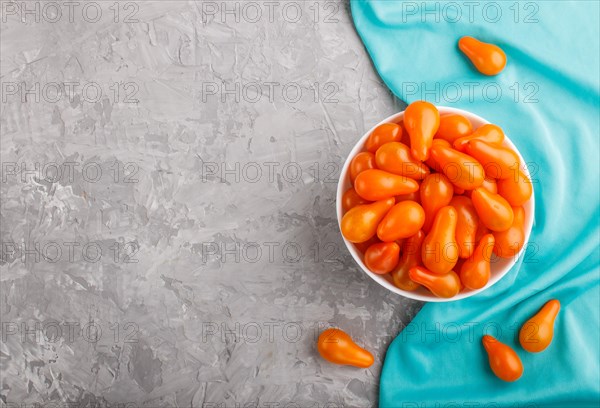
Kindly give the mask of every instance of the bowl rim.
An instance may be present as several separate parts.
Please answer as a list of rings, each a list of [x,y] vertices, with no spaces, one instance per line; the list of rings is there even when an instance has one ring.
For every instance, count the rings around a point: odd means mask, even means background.
[[[391,115],[375,125],[360,138],[348,154],[340,173],[336,195],[336,212],[339,230],[346,247],[359,267],[376,282],[390,291],[407,298],[427,302],[450,302],[462,300],[476,295],[490,288],[508,274],[525,252],[530,238],[535,216],[535,195],[533,190],[534,186],[532,181],[532,197],[523,205],[525,212],[525,238],[523,246],[518,254],[510,258],[498,258],[507,263],[498,271],[493,271],[489,281],[483,288],[472,290],[463,291],[454,297],[449,299],[437,297],[430,293],[426,293],[424,288],[413,292],[400,289],[387,279],[385,275],[379,275],[372,272],[366,267],[359,252],[352,243],[347,240],[341,232],[341,222],[343,214],[342,205],[342,196],[350,185],[348,176],[350,163],[356,154],[363,150],[366,140],[375,128],[386,123],[398,123],[404,118],[404,110]],[[451,113],[460,114],[470,120],[473,125],[479,127],[490,122],[476,114],[462,109],[452,107],[435,105],[441,115]],[[521,168],[531,180],[531,175],[528,168],[527,163],[508,135],[506,133],[504,142],[516,152],[521,162]]]

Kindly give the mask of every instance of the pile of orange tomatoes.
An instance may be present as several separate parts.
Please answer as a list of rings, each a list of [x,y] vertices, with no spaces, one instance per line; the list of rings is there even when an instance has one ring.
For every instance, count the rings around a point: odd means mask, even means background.
[[[426,101],[416,101],[407,106],[401,123],[388,123],[378,126],[369,136],[362,151],[352,159],[349,171],[352,187],[344,193],[342,204],[344,215],[341,222],[342,234],[363,254],[366,267],[375,274],[390,274],[395,286],[411,292],[423,286],[438,297],[451,298],[464,289],[481,289],[489,282],[492,252],[501,257],[514,257],[520,252],[525,240],[525,212],[523,206],[532,196],[532,185],[522,168],[518,154],[504,143],[505,135],[501,128],[492,124],[486,124],[475,129],[466,117],[453,113],[440,115],[436,107]]]

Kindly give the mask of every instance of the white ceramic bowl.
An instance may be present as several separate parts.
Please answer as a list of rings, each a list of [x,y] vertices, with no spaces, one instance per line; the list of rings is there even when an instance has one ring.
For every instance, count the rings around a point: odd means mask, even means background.
[[[356,248],[354,244],[343,238],[345,243],[353,258],[366,274],[382,286],[393,292],[406,297],[422,301],[439,302],[454,301],[470,297],[487,289],[503,278],[523,254],[527,246],[530,236],[534,218],[535,200],[533,194],[531,199],[523,205],[525,213],[525,242],[521,251],[515,256],[511,258],[499,258],[493,255],[491,262],[491,277],[486,286],[477,290],[464,290],[455,297],[447,299],[437,297],[424,288],[412,292],[400,289],[393,284],[390,274],[379,275],[372,272],[364,265],[363,256]],[[352,158],[362,151],[367,138],[376,127],[385,123],[399,123],[403,118],[405,112],[400,112],[387,118],[375,126],[362,136],[350,153],[342,169],[338,185],[336,201],[336,209],[339,226],[343,215],[342,204],[342,195],[351,186],[349,178],[349,168]],[[456,108],[438,106],[439,114],[452,113],[461,114],[470,120],[474,129],[490,122],[472,113]],[[526,167],[526,162],[512,141],[506,135],[504,144],[512,148],[519,155],[523,170],[530,177],[529,171]]]

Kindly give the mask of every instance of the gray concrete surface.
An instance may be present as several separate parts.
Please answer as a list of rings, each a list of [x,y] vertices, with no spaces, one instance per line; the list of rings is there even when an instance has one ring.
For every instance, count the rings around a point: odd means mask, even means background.
[[[2,320],[0,404],[20,404],[72,402],[77,406],[180,407],[344,406],[369,407],[377,404],[379,374],[388,343],[418,310],[421,305],[385,291],[356,268],[341,240],[334,211],[337,177],[347,153],[364,131],[386,116],[402,109],[379,80],[353,27],[347,2],[95,1],[68,3],[2,1],[0,40],[2,96],[1,113],[1,298]],[[376,364],[365,370],[329,365],[316,354],[315,339],[322,328],[339,325],[376,355]]]

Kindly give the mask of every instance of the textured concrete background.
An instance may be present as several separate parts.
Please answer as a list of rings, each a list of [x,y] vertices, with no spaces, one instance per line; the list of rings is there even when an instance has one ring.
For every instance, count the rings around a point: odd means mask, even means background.
[[[296,405],[369,407],[376,405],[380,369],[388,343],[418,310],[421,305],[385,291],[357,269],[340,239],[334,208],[338,173],[354,142],[377,121],[402,109],[379,80],[352,24],[347,2],[196,2],[192,1],[51,3],[2,1],[1,30],[1,232],[2,384],[0,398],[5,403],[69,401],[83,407],[122,404],[153,407],[245,406]],[[334,366],[321,360],[315,350],[316,335],[328,325],[341,326],[376,355],[376,364],[365,370]]]

